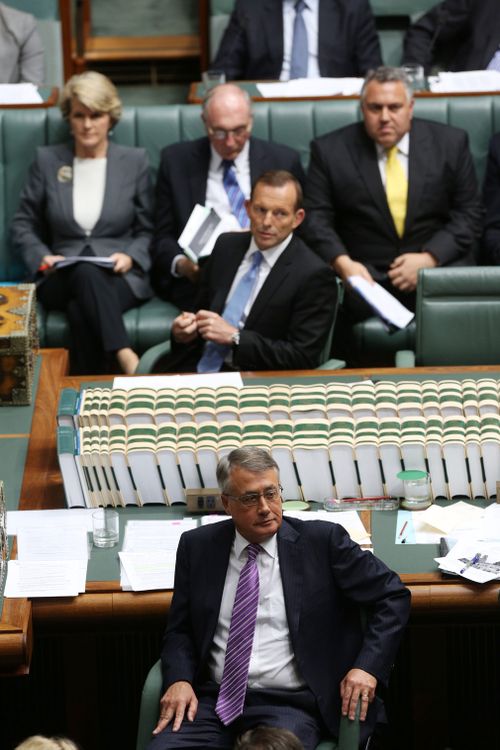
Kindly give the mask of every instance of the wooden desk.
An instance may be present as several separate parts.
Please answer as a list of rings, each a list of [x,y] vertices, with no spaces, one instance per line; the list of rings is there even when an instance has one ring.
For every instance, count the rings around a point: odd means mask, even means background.
[[[252,101],[257,102],[267,102],[278,101],[283,102],[333,100],[359,100],[359,95],[342,95],[290,97],[263,97],[257,89],[257,84],[262,83],[275,83],[279,81],[229,81],[237,85],[248,93]],[[498,94],[499,92],[490,92],[475,91],[440,93],[434,93],[430,91],[417,91],[414,95],[416,99],[473,96],[489,96]],[[197,81],[191,83],[189,88],[187,100],[188,104],[201,104],[205,93],[203,82]]]

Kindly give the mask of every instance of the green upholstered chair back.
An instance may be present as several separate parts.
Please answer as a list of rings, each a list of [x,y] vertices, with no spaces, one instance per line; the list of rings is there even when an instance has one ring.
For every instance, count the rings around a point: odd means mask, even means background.
[[[151,739],[151,733],[157,722],[159,711],[159,704],[162,693],[162,683],[161,662],[158,660],[148,673],[142,692],[136,746],[136,750],[145,750]],[[359,720],[350,721],[343,717],[341,723],[338,743],[327,740],[320,743],[316,750],[358,750],[359,744]]]
[[[470,268],[448,268],[426,269],[420,272],[417,290],[416,333],[416,365],[480,365],[499,364],[500,357],[500,267],[474,267]]]
[[[9,240],[9,226],[18,204],[18,199],[37,146],[56,143],[68,139],[68,129],[57,108],[0,110],[0,281],[15,281],[23,278],[23,269],[20,260],[16,258]],[[259,137],[284,144],[299,150],[305,168],[309,158],[309,144],[313,138],[348,124],[361,118],[358,100],[325,100],[320,101],[276,102],[259,102],[254,105],[254,134]],[[112,138],[117,142],[125,145],[145,147],[149,155],[154,179],[162,148],[168,144],[198,138],[205,133],[200,116],[200,107],[191,105],[126,107],[121,123],[116,126]],[[500,97],[489,96],[417,98],[415,107],[417,115],[464,128],[469,132],[471,150],[480,180],[484,173],[489,141],[492,135],[500,129]]]

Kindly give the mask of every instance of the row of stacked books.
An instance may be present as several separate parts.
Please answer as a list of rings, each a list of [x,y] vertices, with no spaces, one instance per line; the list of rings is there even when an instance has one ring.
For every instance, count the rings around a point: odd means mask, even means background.
[[[217,488],[215,471],[218,460],[234,448],[252,444],[269,450],[278,463],[285,499],[301,498],[322,503],[326,497],[356,497],[371,495],[403,495],[403,486],[396,474],[408,468],[429,471],[433,497],[491,497],[496,495],[496,483],[500,476],[500,425],[498,381],[486,380],[363,383],[289,386],[285,385],[208,389],[134,389],[127,391],[93,388],[80,391],[65,389],[61,394],[58,416],[58,454],[69,506],[168,504],[185,502],[185,489]]]

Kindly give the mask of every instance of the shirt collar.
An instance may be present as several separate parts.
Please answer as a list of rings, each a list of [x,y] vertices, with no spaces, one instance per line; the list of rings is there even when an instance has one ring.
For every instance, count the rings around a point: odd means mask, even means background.
[[[409,156],[409,149],[410,133],[406,132],[402,137],[396,145],[398,151],[403,155],[408,158]],[[386,158],[387,154],[387,150],[382,146],[376,142],[377,153],[378,159]]]
[[[250,139],[248,139],[243,148],[234,160],[235,167],[237,172],[248,162],[249,156]],[[223,159],[216,151],[210,142],[211,159],[210,157],[210,171],[215,171],[220,170]]]
[[[268,265],[270,269],[272,269],[293,238],[293,231],[282,242],[275,246],[262,252],[263,260]],[[245,254],[244,260],[248,259],[255,252],[259,249],[256,244],[254,238],[252,236],[249,248]]]
[[[233,544],[233,548],[237,559],[240,559],[249,544],[248,540],[243,537],[237,529],[235,529],[235,538]],[[270,557],[275,558],[277,557],[277,537],[275,533],[273,536],[259,543],[260,546]]]

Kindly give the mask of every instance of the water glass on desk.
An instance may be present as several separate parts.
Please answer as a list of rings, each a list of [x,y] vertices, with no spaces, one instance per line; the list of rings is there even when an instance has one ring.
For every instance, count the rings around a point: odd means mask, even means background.
[[[115,546],[118,542],[119,538],[119,519],[117,511],[105,508],[101,508],[92,514],[93,534],[93,542],[95,547],[107,548]]]
[[[424,510],[432,504],[431,490],[428,472],[420,470],[406,470],[398,473],[397,477],[403,481],[404,492],[404,496],[401,502],[401,507],[410,510]]]

